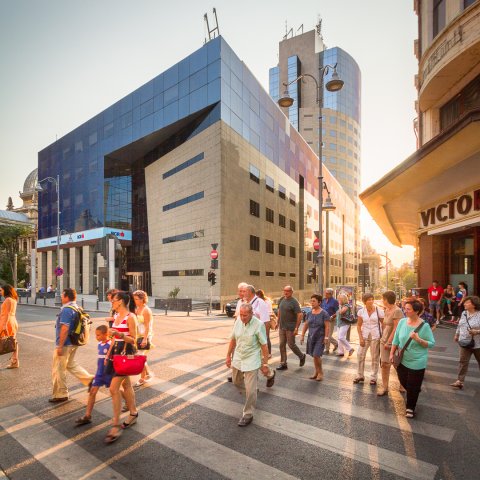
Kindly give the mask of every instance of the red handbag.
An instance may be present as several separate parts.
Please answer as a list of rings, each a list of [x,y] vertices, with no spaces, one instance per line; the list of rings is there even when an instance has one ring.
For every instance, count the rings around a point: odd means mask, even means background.
[[[141,373],[144,368],[147,357],[143,355],[113,355],[113,366],[115,373],[119,376],[126,376],[137,375]]]

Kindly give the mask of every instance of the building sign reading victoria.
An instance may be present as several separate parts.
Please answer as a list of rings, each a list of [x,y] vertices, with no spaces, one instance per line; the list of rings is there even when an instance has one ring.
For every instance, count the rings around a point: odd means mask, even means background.
[[[420,212],[421,222],[420,228],[426,228],[433,225],[437,225],[445,223],[451,220],[456,220],[469,217],[475,215],[476,212],[480,212],[480,188],[472,192],[467,193],[435,206]]]

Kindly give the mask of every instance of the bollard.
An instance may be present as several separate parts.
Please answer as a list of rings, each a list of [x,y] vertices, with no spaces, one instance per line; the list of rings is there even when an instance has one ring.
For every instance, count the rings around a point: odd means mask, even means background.
[[[29,301],[29,296],[25,297],[27,298],[27,302],[26,302],[28,305]]]
[[[35,296],[34,304],[36,305],[37,303],[37,298],[39,297]]]
[[[168,307],[169,306],[165,305],[165,314],[167,317],[167,313]]]
[[[96,310],[99,311],[99,300],[97,297],[96,304]]]
[[[187,308],[187,316],[190,316],[190,310],[191,310],[189,305]]]
[[[22,303],[21,299],[23,298],[20,296],[18,296],[18,303],[21,304]]]
[[[43,297],[44,301],[44,306],[46,306],[46,296]]]
[[[210,314],[210,310],[208,305],[206,311],[207,312],[207,316],[211,315]]]

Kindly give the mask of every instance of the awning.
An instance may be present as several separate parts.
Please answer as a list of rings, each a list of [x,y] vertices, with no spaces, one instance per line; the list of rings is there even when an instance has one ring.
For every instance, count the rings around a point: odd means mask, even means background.
[[[396,245],[415,245],[419,223],[419,211],[440,201],[472,188],[480,186],[480,110],[474,110],[465,115],[460,121],[431,140],[377,182],[360,194],[360,198],[374,219],[391,242]]]

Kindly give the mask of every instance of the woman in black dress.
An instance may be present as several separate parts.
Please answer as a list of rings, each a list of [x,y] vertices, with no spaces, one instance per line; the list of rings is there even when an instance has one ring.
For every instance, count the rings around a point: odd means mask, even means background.
[[[313,294],[310,300],[312,310],[307,314],[301,337],[301,344],[303,344],[306,331],[309,330],[306,353],[312,356],[313,358],[315,369],[315,374],[308,378],[318,381],[323,381],[322,357],[324,350],[325,343],[328,341],[329,335],[329,321],[330,317],[328,313],[321,308],[322,296],[317,294]]]

